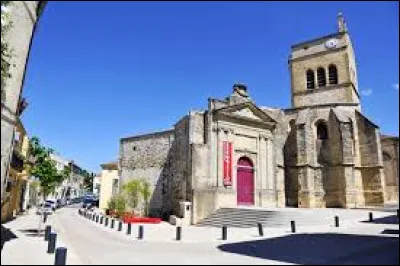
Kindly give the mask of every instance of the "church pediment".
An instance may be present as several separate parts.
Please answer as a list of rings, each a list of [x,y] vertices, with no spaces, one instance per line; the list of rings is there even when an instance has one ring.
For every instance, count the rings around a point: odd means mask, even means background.
[[[239,119],[242,119],[257,122],[271,123],[275,124],[277,122],[276,121],[263,111],[252,103],[250,102],[247,102],[239,104],[231,106],[230,106],[215,110],[216,114],[221,115],[223,115]]]

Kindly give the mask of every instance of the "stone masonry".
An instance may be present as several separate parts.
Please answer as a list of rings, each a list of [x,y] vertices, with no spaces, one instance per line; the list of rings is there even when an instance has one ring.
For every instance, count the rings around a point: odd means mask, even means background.
[[[153,183],[152,214],[166,219],[171,215],[180,215],[180,202],[192,203],[191,222],[195,224],[222,207],[234,207],[240,205],[267,207],[280,207],[319,208],[332,207],[351,208],[365,206],[381,206],[386,202],[398,199],[398,151],[398,147],[386,138],[381,142],[379,127],[362,114],[354,52],[343,16],[338,15],[338,32],[316,39],[293,45],[289,61],[291,78],[292,106],[287,109],[277,109],[257,106],[250,96],[246,86],[242,84],[235,84],[231,95],[223,99],[208,99],[208,109],[198,111],[191,111],[180,119],[171,130],[121,139],[120,148],[121,182],[138,177],[148,178]]]

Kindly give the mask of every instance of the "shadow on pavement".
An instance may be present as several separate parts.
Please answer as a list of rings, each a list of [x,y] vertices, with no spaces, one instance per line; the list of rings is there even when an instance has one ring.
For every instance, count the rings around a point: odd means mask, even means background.
[[[399,218],[398,220],[397,215],[390,215],[392,216],[388,216],[380,218],[374,218],[372,222],[368,221],[362,221],[363,223],[367,223],[384,224],[398,224],[399,222]]]
[[[16,239],[17,237],[12,231],[6,228],[2,225],[1,226],[1,252],[5,243],[12,240],[12,239]]]
[[[399,230],[389,229],[386,229],[380,233],[383,234],[397,234],[398,235],[399,234]]]
[[[23,233],[27,236],[32,237],[40,237],[44,236],[44,231],[46,231],[42,229],[38,235],[38,229],[24,229],[22,230],[18,230],[18,231]]]
[[[220,245],[218,248],[222,251],[231,253],[290,263],[311,265],[324,264],[343,264],[398,265],[399,259],[399,238],[392,237],[357,235],[328,233],[326,234],[295,234],[276,238]]]

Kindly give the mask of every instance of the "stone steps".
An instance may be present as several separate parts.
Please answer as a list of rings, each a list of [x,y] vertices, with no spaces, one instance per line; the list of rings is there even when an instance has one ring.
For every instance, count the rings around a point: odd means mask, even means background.
[[[290,211],[286,210],[269,210],[245,208],[221,208],[198,223],[197,226],[203,226],[220,227],[223,225],[230,227],[236,227],[243,228],[256,227],[260,221],[265,227],[290,227],[290,221],[295,220],[296,224],[305,226],[327,224],[334,224],[334,213],[330,210],[319,210],[318,213],[307,211],[300,211],[294,210]],[[354,214],[343,214],[342,212],[341,217],[345,219],[354,218]]]

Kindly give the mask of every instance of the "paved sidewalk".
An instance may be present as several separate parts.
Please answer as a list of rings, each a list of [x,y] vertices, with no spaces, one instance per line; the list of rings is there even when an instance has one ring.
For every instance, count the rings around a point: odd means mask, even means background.
[[[41,216],[36,215],[36,209],[31,209],[29,214],[22,215],[9,222],[2,224],[2,239],[1,262],[2,265],[54,265],[55,258],[55,254],[47,254],[47,245],[49,243],[44,240],[44,230],[45,226],[42,222],[41,227],[42,232],[38,236],[39,221]],[[67,264],[82,264],[74,254],[69,247],[65,245],[61,237],[57,234],[56,248],[61,247],[67,247]],[[51,225],[52,216],[56,216],[58,211],[50,215],[48,220],[47,225]],[[7,234],[5,241],[3,242],[3,233]]]

